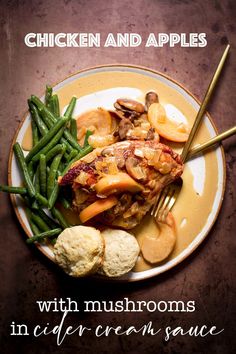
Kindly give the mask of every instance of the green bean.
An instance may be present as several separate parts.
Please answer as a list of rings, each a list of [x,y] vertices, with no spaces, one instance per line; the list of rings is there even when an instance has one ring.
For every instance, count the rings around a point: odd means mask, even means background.
[[[40,156],[40,154],[42,154],[46,155],[58,142],[61,138],[63,134],[63,132],[65,128],[63,127],[62,127],[51,140],[48,144],[32,157],[32,161],[36,162],[37,161],[39,160]]]
[[[87,129],[85,136],[83,148],[87,148],[85,147],[89,146],[88,140],[90,135],[94,134],[93,133],[92,131],[88,130]]]
[[[0,185],[0,191],[14,194],[18,194],[25,195],[27,193],[27,189],[23,187],[10,186],[6,185]]]
[[[34,185],[35,191],[36,193],[40,193],[40,186],[39,171],[40,173],[39,169],[39,165],[38,164],[34,178]]]
[[[69,153],[65,152],[64,157],[66,161],[68,161],[69,155]]]
[[[63,196],[61,196],[60,195],[59,200],[65,209],[69,209],[71,206],[70,202]]]
[[[78,152],[78,151],[74,149],[70,152],[70,155],[69,153],[66,159],[68,163],[69,162],[76,156],[77,156]]]
[[[35,197],[36,199],[39,203],[40,204],[45,207],[48,207],[48,200],[41,194],[36,192]]]
[[[54,206],[55,203],[57,199],[59,194],[59,190],[60,190],[58,182],[56,182],[50,195],[48,202],[48,209],[51,210]]]
[[[43,121],[49,130],[52,128],[55,123],[52,121],[45,111],[41,111],[43,112],[40,112],[40,115]]]
[[[27,207],[34,210],[38,210],[39,209],[39,205],[36,199],[33,199],[28,196],[29,195],[25,195],[22,197]]]
[[[77,160],[75,157],[74,161],[72,160],[74,162],[80,159],[92,151],[93,151],[93,148],[89,145],[84,148],[82,150],[77,156]]]
[[[34,146],[26,157],[26,161],[29,162],[32,158],[37,153],[54,138],[53,137],[55,138],[55,134],[67,124],[68,119],[67,117],[63,117],[57,121],[54,126],[50,129],[48,133],[42,137],[42,138],[38,143],[38,144]]]
[[[80,152],[82,148],[81,147],[78,143],[77,140],[77,126],[76,128],[76,135],[74,136],[71,134],[69,130],[65,130],[64,133],[65,138],[66,138],[72,147]],[[72,98],[67,108],[65,114],[64,112],[64,117],[69,117],[71,120],[74,109],[74,108],[76,104],[76,97],[72,97]],[[72,124],[74,124],[73,122]]]
[[[28,199],[26,196],[24,199],[27,200],[27,204],[27,206],[25,210],[28,221],[30,220],[31,216],[31,211],[29,207],[29,203],[30,205],[29,200],[26,199]]]
[[[52,95],[52,91],[53,91],[51,86],[47,85],[46,84],[45,99],[45,104],[48,108]]]
[[[54,115],[54,105],[52,101],[52,100],[51,98],[47,107]]]
[[[57,244],[56,243],[57,238],[52,238],[54,239],[50,239],[50,243],[53,245]]]
[[[64,117],[67,117],[72,118],[72,116],[76,103],[77,98],[76,97],[72,97],[72,98],[64,114]]]
[[[31,219],[37,226],[41,231],[49,231],[50,229],[50,228],[40,216],[32,211],[31,212]]]
[[[28,195],[23,195],[22,198],[24,201],[27,207],[30,207],[32,203],[31,200]]]
[[[37,201],[38,200],[34,200],[32,204],[30,205],[32,209],[37,210],[39,209],[39,205]]]
[[[61,143],[65,145],[68,152],[70,153],[73,149],[73,148],[67,140],[67,138],[66,140],[63,136],[60,141]]]
[[[62,172],[65,167],[65,164],[62,160],[59,165],[58,171],[57,174],[57,178],[62,175]]]
[[[57,119],[53,114],[43,103],[40,99],[35,96],[31,96],[31,101],[36,105],[40,112],[45,122],[48,126],[50,128],[54,127],[55,123],[58,124],[55,122],[61,121],[61,119],[66,118],[68,122],[70,119],[76,103],[76,99],[74,96],[71,100],[69,104],[63,117],[62,118],[57,120]],[[64,129],[64,136],[68,141],[72,147],[76,149],[80,152],[81,151],[81,147],[78,143],[73,137],[70,133],[68,129]]]
[[[30,161],[27,166],[28,170],[31,180],[33,180],[34,174],[35,173],[34,169],[34,165],[33,161]]]
[[[35,104],[39,111],[42,117],[45,122],[46,126],[47,125],[50,129],[57,120],[53,113],[49,110],[39,98],[33,95],[31,97],[31,102],[33,102]]]
[[[58,144],[54,146],[46,155],[46,162],[50,161],[54,156],[62,152],[63,148],[63,144]]]
[[[35,189],[32,182],[27,168],[26,161],[24,157],[23,152],[18,142],[16,143],[15,143],[13,147],[17,161],[18,163],[24,178],[24,181],[28,192],[31,197],[33,197],[35,194]]]
[[[40,231],[35,223],[31,220],[29,220],[29,222],[33,235],[39,234],[40,232]]]
[[[55,96],[54,94],[50,100],[50,108],[55,117],[58,118],[60,117],[60,111],[59,102],[57,94],[55,94]]]
[[[31,123],[32,135],[32,141],[34,147],[38,142],[39,140],[39,132],[36,124],[32,119]]]
[[[31,116],[33,120],[37,126],[40,133],[43,137],[48,131],[48,129],[46,125],[42,119],[41,118],[38,111],[37,107],[29,100],[28,101],[29,108],[31,115]]]
[[[77,123],[75,119],[73,118],[71,118],[70,123],[70,132],[74,139],[77,140]]]
[[[62,230],[63,229],[58,228],[56,229],[55,229],[38,234],[27,239],[26,242],[29,244],[36,242],[38,242],[44,240],[46,238],[55,236],[60,234]]]
[[[37,212],[40,217],[49,225],[52,229],[57,228],[59,227],[58,223],[57,223],[51,218],[41,209],[40,208]]]
[[[46,163],[46,156],[42,154],[41,156],[40,154],[39,167],[39,171],[40,189],[41,193],[44,197],[46,195],[47,187],[47,180]]]
[[[26,211],[27,218],[31,228],[33,235],[40,233],[40,231],[37,226],[32,220],[31,218],[32,214],[31,210],[27,207],[25,211]]]
[[[47,197],[50,198],[50,196],[54,187],[56,178],[56,174],[62,157],[65,151],[65,147],[62,152],[54,157],[54,158],[51,164],[50,169],[49,175],[47,181]]]
[[[56,220],[58,220],[60,224],[64,229],[70,227],[69,223],[67,222],[59,210],[55,207],[53,207],[52,210],[52,214]]]
[[[64,136],[73,148],[75,148],[79,153],[82,149],[80,145],[78,143],[73,137],[69,131],[67,130],[64,131]]]

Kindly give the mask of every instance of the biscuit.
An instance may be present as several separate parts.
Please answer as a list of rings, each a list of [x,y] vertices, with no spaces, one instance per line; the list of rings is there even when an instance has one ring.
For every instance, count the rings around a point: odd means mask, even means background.
[[[140,250],[138,243],[135,237],[127,232],[122,230],[112,229],[107,229],[102,232],[105,242],[105,250],[104,259],[101,267],[98,272],[109,277],[118,277],[123,275],[129,272],[134,266],[138,257]]]
[[[82,226],[75,226],[66,229],[61,233],[57,239],[54,249],[55,260],[58,265],[62,267],[65,272],[74,277],[82,277],[90,274],[95,272],[101,264],[103,258],[104,252],[104,241],[103,237],[99,231],[92,227]]]

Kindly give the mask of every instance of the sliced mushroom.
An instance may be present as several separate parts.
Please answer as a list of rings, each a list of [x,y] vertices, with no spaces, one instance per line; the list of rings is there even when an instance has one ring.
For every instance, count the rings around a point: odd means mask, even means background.
[[[154,140],[155,138],[155,129],[154,128],[150,128],[148,131],[147,135],[146,140]]]
[[[137,101],[130,99],[122,98],[118,98],[116,102],[116,106],[121,108],[121,110],[123,110],[125,109],[129,111],[134,111],[140,114],[144,113],[145,109],[144,105],[141,103]]]
[[[104,156],[106,156],[113,155],[114,149],[113,147],[106,147],[108,148],[104,148],[101,152],[101,155]]]
[[[158,103],[159,101],[157,93],[153,91],[151,91],[147,93],[145,97],[145,105],[147,112],[149,108],[152,103]]]
[[[130,194],[124,193],[119,198],[119,200],[113,211],[114,215],[120,214],[126,212],[130,207],[132,203],[132,196]]]
[[[126,109],[123,107],[116,101],[114,104],[114,108],[119,112],[121,112],[124,113],[122,112],[130,113],[130,110]]]
[[[128,157],[125,164],[126,168],[127,171],[130,176],[137,180],[142,180],[142,181],[146,179],[146,174],[144,170],[140,165],[140,160],[139,160],[136,158],[132,157]]]
[[[149,124],[147,113],[144,113],[135,118],[133,122],[135,126],[140,126],[144,124],[148,124],[150,128],[150,122]]]
[[[175,223],[173,215],[169,212],[165,223],[158,223],[159,234],[155,235],[151,235],[149,234],[145,235],[140,246],[142,254],[145,260],[150,263],[153,264],[160,262],[166,259],[170,255],[174,248],[176,241],[176,232]]]
[[[116,159],[117,167],[120,169],[124,168],[125,164],[125,160],[122,154],[121,154],[117,156],[116,155]]]
[[[131,121],[127,118],[123,118],[123,120],[122,118],[119,124],[118,130],[119,136],[121,140],[126,139],[127,133],[134,128],[134,127]]]
[[[124,112],[120,109],[116,109],[118,110],[109,110],[109,112],[112,118],[114,118],[116,120],[118,119],[119,120],[125,117],[124,114]],[[115,104],[114,105],[115,107]]]
[[[130,218],[132,216],[136,215],[139,211],[139,205],[137,201],[135,202],[134,202],[131,206],[123,215],[124,219]]]

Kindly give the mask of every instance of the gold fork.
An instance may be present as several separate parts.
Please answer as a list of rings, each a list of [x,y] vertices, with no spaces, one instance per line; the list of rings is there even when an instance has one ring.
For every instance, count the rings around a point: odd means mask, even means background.
[[[228,44],[223,54],[215,72],[209,85],[202,103],[198,112],[187,141],[184,146],[181,156],[183,163],[186,161],[189,153],[190,147],[198,129],[203,118],[205,113],[206,107],[211,97],[221,72],[231,45]],[[180,192],[183,184],[182,178],[180,178],[167,186],[161,191],[157,197],[155,202],[151,210],[151,215],[155,217],[159,221],[165,221],[166,217],[168,213],[173,207]],[[201,151],[198,149],[197,154]]]
[[[157,218],[158,221],[163,222],[165,221],[166,217],[173,207],[180,193],[183,183],[181,176],[175,181],[171,184],[164,188],[162,192],[160,193],[156,202],[156,206],[155,213],[151,212],[151,216],[152,215]],[[236,134],[236,125],[226,131],[214,137],[208,141],[200,145],[193,147],[189,152],[187,156],[187,161],[195,157],[200,153],[208,149],[216,144],[233,135]]]

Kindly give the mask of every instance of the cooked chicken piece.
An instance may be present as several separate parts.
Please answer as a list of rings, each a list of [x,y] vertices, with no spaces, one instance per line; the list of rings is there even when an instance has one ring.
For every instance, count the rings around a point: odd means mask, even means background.
[[[154,203],[157,195],[166,185],[172,182],[182,174],[183,170],[183,165],[179,155],[172,150],[167,146],[155,140],[145,141],[139,140],[119,142],[102,149],[96,149],[90,154],[73,164],[69,171],[59,180],[60,186],[71,185],[75,196],[74,201],[74,205],[79,212],[96,200],[109,198],[112,194],[117,196],[117,203],[110,209],[102,212],[93,219],[105,224],[113,226],[117,226],[127,229],[135,227],[149,210]]]

